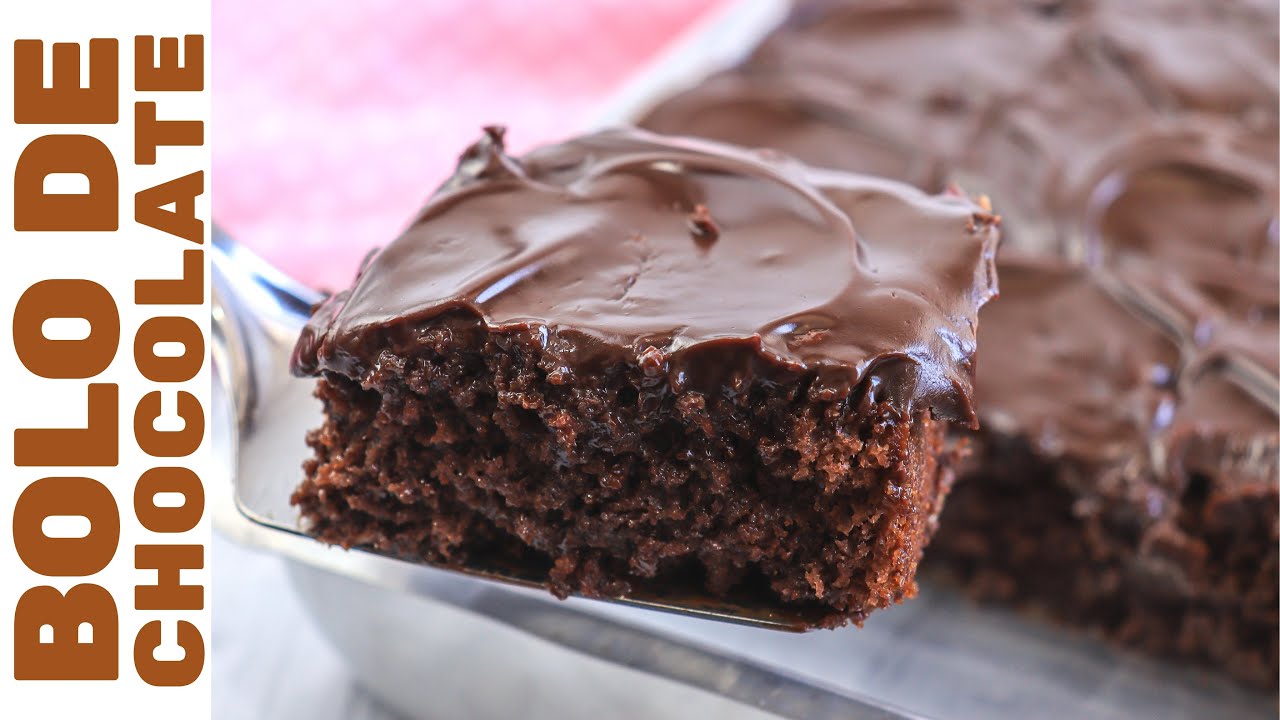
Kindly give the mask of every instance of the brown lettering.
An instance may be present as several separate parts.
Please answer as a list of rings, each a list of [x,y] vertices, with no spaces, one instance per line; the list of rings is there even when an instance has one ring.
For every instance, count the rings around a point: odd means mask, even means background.
[[[110,150],[98,139],[84,135],[45,135],[32,141],[19,156],[14,175],[14,230],[21,231],[114,231],[119,230],[119,181],[117,168]],[[45,181],[48,176],[59,173],[81,174],[87,178],[89,185],[88,193],[45,193]]]
[[[178,391],[178,415],[186,422],[182,430],[162,431],[154,429],[154,422],[161,414],[161,397],[159,391],[152,391],[140,400],[135,411],[134,426],[135,436],[141,449],[152,457],[184,457],[196,451],[202,442],[204,431],[204,415],[202,406],[196,396],[184,391]]]
[[[139,610],[201,610],[204,606],[204,589],[202,585],[182,585],[180,570],[185,569],[203,569],[203,545],[138,545],[135,549],[135,568],[140,569],[157,569],[157,583],[153,585],[138,585],[135,589],[135,608]]]
[[[101,587],[91,584],[79,584],[64,595],[51,586],[40,586],[29,589],[20,597],[14,612],[14,680],[114,680],[118,678],[118,614],[112,595]],[[92,633],[92,642],[79,643],[80,625],[88,623]],[[51,643],[40,643],[40,629],[49,625],[53,635]]]
[[[156,163],[156,151],[159,146],[200,146],[204,144],[203,133],[204,126],[202,121],[159,121],[156,116],[156,102],[137,102],[135,106],[135,165],[152,165]]]
[[[201,676],[205,657],[205,648],[202,636],[196,626],[186,621],[177,621],[177,642],[186,652],[181,660],[161,661],[154,659],[154,650],[160,646],[161,634],[161,625],[159,621],[150,621],[143,626],[136,637],[134,648],[134,662],[141,679],[150,685],[173,687],[189,685]]]
[[[80,45],[75,43],[55,43],[53,47],[52,87],[44,88],[43,42],[39,40],[17,40],[14,44],[14,121],[18,124],[113,124],[118,122],[118,41],[114,39],[92,39],[89,44],[89,85],[81,88],[80,67]]]
[[[203,334],[199,326],[189,318],[164,316],[150,318],[141,325],[135,337],[134,352],[135,364],[142,375],[153,382],[183,382],[194,377],[202,367],[205,354],[205,347]],[[184,346],[182,355],[174,357],[160,356],[155,353],[155,345],[162,342],[176,342]]]
[[[205,497],[202,482],[196,473],[186,467],[158,467],[147,471],[139,479],[135,487],[134,500],[135,513],[140,523],[148,530],[158,533],[183,533],[194,529],[201,519],[205,505]],[[183,504],[175,507],[162,507],[155,504],[155,496],[160,493],[175,493],[183,495]]]
[[[138,192],[135,196],[135,220],[150,227],[197,244],[203,244],[204,234],[204,222],[195,215],[195,198],[204,193],[204,171],[199,171]],[[169,204],[174,204],[175,211],[162,209]]]
[[[18,556],[28,568],[41,575],[49,577],[83,577],[98,573],[109,564],[118,546],[120,533],[119,511],[113,496],[105,486],[94,479],[82,477],[47,477],[32,483],[20,495],[14,508],[12,533]],[[81,538],[50,538],[44,533],[43,523],[46,518],[58,516],[82,516],[90,522],[90,532]]]
[[[24,367],[37,376],[53,379],[86,379],[97,375],[106,369],[115,357],[120,335],[120,321],[117,307],[110,293],[100,284],[86,280],[55,279],[36,282],[24,292],[15,306],[13,320],[13,338],[15,350]],[[47,319],[79,318],[89,322],[90,331],[87,337],[79,340],[50,340],[44,335],[43,326]]]
[[[135,281],[135,303],[141,305],[199,305],[204,303],[204,255],[203,250],[192,249],[183,251],[183,267],[181,279],[142,279]]]
[[[155,41],[153,36],[135,36],[135,88],[140,91],[202,91],[204,87],[204,37],[200,35],[185,35],[183,41],[183,52],[186,64],[179,64],[178,37],[161,37],[160,42],[159,64],[153,64]]]
[[[14,464],[20,467],[71,467],[114,466],[118,464],[119,421],[118,417],[119,397],[118,385],[113,383],[91,383],[87,390],[87,423],[85,428],[19,429],[14,430]]]

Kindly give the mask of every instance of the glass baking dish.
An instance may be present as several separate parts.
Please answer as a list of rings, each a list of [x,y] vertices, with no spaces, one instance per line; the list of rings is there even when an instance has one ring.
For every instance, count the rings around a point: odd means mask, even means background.
[[[388,705],[411,717],[430,707],[432,715],[501,716],[478,700],[495,680],[536,683],[545,697],[564,697],[559,717],[598,717],[610,710],[574,702],[585,683],[617,700],[616,714],[631,717],[763,717],[769,714],[797,718],[1132,718],[1275,717],[1276,701],[1206,672],[1159,663],[1002,609],[977,606],[925,579],[920,597],[871,617],[864,628],[792,634],[582,599],[558,601],[545,592],[494,583],[359,552],[329,548],[300,535],[288,497],[300,478],[304,431],[318,424],[319,406],[310,396],[312,383],[288,375],[287,355],[316,293],[285,277],[219,233],[214,243],[215,407],[214,440],[227,477],[210,491],[217,529],[236,541],[286,557],[292,581],[318,626],[345,657],[355,675]],[[626,124],[657,99],[741,58],[787,11],[782,0],[732,1],[678,39],[601,110],[593,125]]]

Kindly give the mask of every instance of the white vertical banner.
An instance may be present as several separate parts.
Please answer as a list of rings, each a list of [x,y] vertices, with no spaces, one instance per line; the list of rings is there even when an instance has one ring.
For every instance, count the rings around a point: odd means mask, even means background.
[[[210,718],[210,520],[203,490],[211,472],[209,320],[209,0],[51,0],[0,3],[0,316],[0,470],[0,718]]]

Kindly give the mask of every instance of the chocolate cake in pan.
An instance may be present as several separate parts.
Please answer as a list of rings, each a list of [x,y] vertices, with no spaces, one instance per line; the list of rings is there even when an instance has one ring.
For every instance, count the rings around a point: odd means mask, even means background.
[[[983,315],[976,396],[981,427],[925,563],[984,597],[1048,610],[1058,618],[1155,653],[1213,664],[1248,682],[1275,687],[1279,675],[1277,461],[1280,454],[1277,223],[1280,81],[1277,4],[1265,1],[1123,0],[852,0],[798,3],[789,19],[740,65],[656,105],[643,122],[647,128],[793,152],[809,161],[855,171],[867,169],[935,189],[953,182],[994,197],[1003,215],[1002,297]]]
[[[494,128],[462,156],[456,174],[434,195],[405,233],[370,259],[353,285],[319,306],[294,351],[293,372],[316,377],[326,420],[308,439],[315,453],[293,498],[309,531],[322,540],[447,567],[514,567],[560,596],[709,598],[747,607],[780,608],[815,626],[838,626],[913,595],[917,563],[932,534],[959,457],[947,429],[975,423],[972,383],[978,311],[997,291],[993,266],[999,228],[988,204],[953,193],[931,195],[902,183],[839,171],[814,169],[786,156],[632,130],[602,131],[515,157],[504,152],[502,131]]]

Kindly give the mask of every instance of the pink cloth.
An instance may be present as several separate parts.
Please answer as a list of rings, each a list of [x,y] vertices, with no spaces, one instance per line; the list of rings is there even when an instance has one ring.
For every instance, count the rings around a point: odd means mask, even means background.
[[[714,4],[715,0],[587,0],[544,2],[521,0],[375,0],[319,4],[300,0],[218,0],[213,10],[213,208],[216,219],[239,239],[291,274],[312,284],[334,288],[348,285],[363,254],[394,237],[428,193],[449,174],[457,154],[476,137],[482,124],[507,124],[510,145],[517,150],[573,132],[630,74]]]

